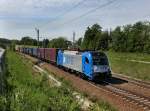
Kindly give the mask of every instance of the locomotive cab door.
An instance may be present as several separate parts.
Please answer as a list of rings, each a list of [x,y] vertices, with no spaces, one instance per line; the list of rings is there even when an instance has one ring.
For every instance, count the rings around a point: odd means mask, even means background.
[[[60,49],[57,54],[57,64],[58,66],[62,66],[63,64],[63,53]]]
[[[92,59],[90,59],[90,55],[88,53],[88,56],[83,54],[82,59],[82,67],[83,73],[84,73],[87,78],[88,76],[88,79],[92,80],[93,76],[92,73],[93,75],[92,70]]]

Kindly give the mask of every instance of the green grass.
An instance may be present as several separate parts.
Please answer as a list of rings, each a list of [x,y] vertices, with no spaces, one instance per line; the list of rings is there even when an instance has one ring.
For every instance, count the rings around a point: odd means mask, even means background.
[[[50,110],[55,111],[76,111],[80,110],[80,107],[77,102],[73,99],[72,92],[64,85],[61,87],[51,87],[48,81],[44,81],[43,77],[37,74],[33,74],[32,65],[33,64],[27,61],[28,60],[23,60],[20,56],[13,52],[9,51],[7,53],[7,65],[8,71],[7,76],[8,74],[7,81],[7,91],[6,98],[2,97],[0,97],[1,98],[2,98],[0,102],[0,109],[4,111],[6,110],[11,111],[46,111]]]
[[[45,76],[41,76],[37,73],[33,71],[32,66],[33,64],[27,59],[25,59],[19,55],[14,52],[8,51],[7,52],[6,56],[7,68],[7,93],[4,95],[6,96],[0,95],[0,111],[51,111],[49,110],[56,111],[81,111],[80,106],[75,100],[72,94],[75,89],[71,88],[71,84],[64,80],[62,80],[63,82],[62,87],[57,87],[51,86],[51,84],[45,78]],[[100,101],[101,102],[96,102],[94,106],[89,110],[93,111],[116,111],[110,104],[106,102]]]
[[[109,51],[108,53],[111,58],[116,58],[123,59],[127,59],[141,61],[149,61],[150,63],[150,54],[145,54],[147,53],[143,54],[145,53],[129,53],[123,52],[125,53],[121,52],[117,52]]]
[[[109,59],[111,67],[113,72],[128,75],[126,76],[131,76],[131,77],[143,80],[150,81],[150,73],[149,68],[150,70],[150,64],[141,63],[137,62],[127,61],[128,60],[146,61],[150,62],[150,55],[146,54],[134,53],[123,53],[111,52],[107,52]]]

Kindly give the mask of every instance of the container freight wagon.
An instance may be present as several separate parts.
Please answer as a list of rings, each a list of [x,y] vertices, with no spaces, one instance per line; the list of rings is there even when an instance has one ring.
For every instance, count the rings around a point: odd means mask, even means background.
[[[33,48],[28,48],[28,51],[29,55],[33,55]]]
[[[38,48],[33,48],[33,55],[31,56],[37,57],[38,53]]]
[[[111,77],[111,71],[109,66],[107,57],[104,53],[96,52],[89,52],[91,51],[83,52],[82,53],[77,51],[63,51],[59,50],[57,60],[57,64],[58,66],[62,66],[66,68],[74,70],[78,72],[82,72],[80,73],[85,77],[86,77],[91,80],[95,80],[96,79],[101,80],[99,79]]]
[[[23,51],[25,54],[29,54],[28,51],[29,53],[28,48],[24,48]]]
[[[50,48],[45,48],[45,60],[49,62],[50,62]]]
[[[30,54],[30,48],[26,48],[26,49],[27,52],[25,53]]]
[[[42,59],[43,61],[45,58],[45,52],[44,48],[38,48],[38,58]]]
[[[51,62],[52,63],[56,63],[57,59],[58,49],[56,48],[45,48],[45,60]]]

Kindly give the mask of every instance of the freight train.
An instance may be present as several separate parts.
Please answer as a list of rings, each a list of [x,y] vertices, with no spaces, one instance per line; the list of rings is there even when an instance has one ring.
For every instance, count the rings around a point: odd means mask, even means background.
[[[54,64],[58,67],[59,67],[73,71],[74,71],[79,74],[81,75],[79,76],[86,78],[90,80],[99,80],[111,78],[111,68],[110,68],[108,59],[105,53],[97,51],[77,51],[65,50],[54,48],[30,48],[20,47],[18,50],[18,51],[35,57],[40,59]]]

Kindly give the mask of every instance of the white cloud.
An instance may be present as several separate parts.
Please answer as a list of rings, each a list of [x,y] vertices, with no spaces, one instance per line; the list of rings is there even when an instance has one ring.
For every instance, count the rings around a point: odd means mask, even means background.
[[[62,17],[58,15],[60,15],[65,12],[76,4],[83,0],[0,0],[0,33],[4,33],[7,35],[11,35],[16,36],[16,38],[23,36],[28,35],[34,36],[35,34],[34,27],[40,25],[45,24],[47,25],[43,28],[39,30],[41,30],[41,34],[44,36],[51,37],[49,36],[55,37],[61,35],[67,36],[71,38],[72,36],[72,31],[76,31],[78,37],[82,36],[87,26],[91,25],[95,23],[98,23],[104,27],[105,29],[111,27],[115,27],[115,26],[129,23],[133,23],[139,20],[145,20],[146,17],[144,18],[145,15],[150,15],[149,11],[150,9],[149,5],[150,1],[148,0],[125,0],[127,1],[121,0],[117,0],[117,2],[113,3],[113,4],[106,7],[98,10],[89,15],[79,19],[77,21],[68,23],[63,26],[61,24],[79,16],[91,9],[96,7],[102,4],[107,2],[107,0],[85,0],[85,2],[81,5],[73,10],[69,13]],[[52,22],[50,21],[54,19],[56,19],[56,21]]]
[[[10,12],[8,11],[12,12],[17,11],[19,12],[23,10],[28,10],[28,9],[32,10],[36,8],[40,8],[53,7],[59,7],[65,4],[76,2],[80,1],[78,0],[0,0],[0,11],[4,11],[8,12],[6,11]]]

